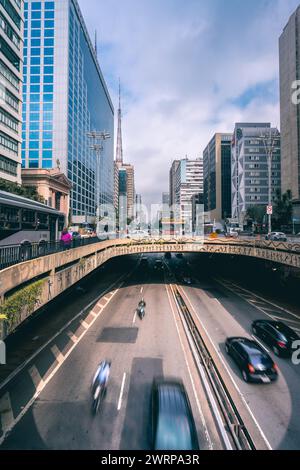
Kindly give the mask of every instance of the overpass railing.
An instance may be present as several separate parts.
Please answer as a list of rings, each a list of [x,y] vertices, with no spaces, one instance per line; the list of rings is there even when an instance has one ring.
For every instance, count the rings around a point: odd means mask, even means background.
[[[166,244],[171,245],[198,244],[221,245],[219,246],[231,245],[252,248],[262,248],[268,250],[278,251],[288,253],[300,254],[300,245],[299,241],[287,242],[280,242],[268,241],[260,239],[246,238],[233,239],[221,238],[206,238],[206,239],[194,237],[186,237],[182,238],[178,237],[168,237],[159,237],[131,238],[127,237],[125,243],[140,245],[161,245]],[[64,251],[66,249],[60,240],[55,242],[43,242],[43,244],[35,243],[28,245],[13,245],[0,247],[0,270],[4,269],[22,262],[31,260]],[[97,237],[92,237],[73,240],[70,249],[87,246],[102,241]]]
[[[99,237],[91,237],[89,238],[85,238],[72,240],[71,246],[67,248],[64,245],[61,241],[37,243],[10,245],[0,247],[0,270],[4,269],[22,262],[31,260],[63,251],[88,245],[95,243],[99,243]]]

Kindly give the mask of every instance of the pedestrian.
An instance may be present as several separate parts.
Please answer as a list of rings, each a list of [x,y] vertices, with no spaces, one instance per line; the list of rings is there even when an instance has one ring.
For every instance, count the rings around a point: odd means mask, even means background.
[[[64,228],[60,239],[63,246],[63,250],[67,250],[71,248],[72,244],[72,235],[69,233],[67,228]]]

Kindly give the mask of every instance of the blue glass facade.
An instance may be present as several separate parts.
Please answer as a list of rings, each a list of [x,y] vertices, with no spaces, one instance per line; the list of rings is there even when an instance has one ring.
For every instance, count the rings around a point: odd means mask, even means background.
[[[23,132],[22,165],[26,168],[55,168],[59,159],[61,169],[72,182],[71,207],[74,223],[91,222],[96,210],[95,190],[96,186],[96,155],[90,148],[91,143],[86,135],[93,130],[110,132],[111,139],[105,142],[100,161],[99,182],[100,203],[113,204],[113,181],[114,115],[113,107],[76,0],[36,1],[28,0],[25,4],[25,58],[24,77]]]

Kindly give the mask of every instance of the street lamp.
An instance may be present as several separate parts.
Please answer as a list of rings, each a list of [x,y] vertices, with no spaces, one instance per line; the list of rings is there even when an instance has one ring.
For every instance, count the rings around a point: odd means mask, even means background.
[[[271,208],[273,203],[272,202],[272,163],[275,143],[278,138],[278,131],[275,129],[270,129],[269,133],[261,134],[261,137],[263,141],[265,149],[267,159],[268,169],[268,204],[269,208],[268,215],[268,232],[271,233],[272,231],[272,212]]]
[[[112,137],[108,132],[104,131],[91,131],[87,133],[88,138],[90,138],[92,142],[90,149],[94,151],[96,155],[96,211],[96,218],[99,210],[100,189],[99,187],[100,181],[100,161],[101,153],[104,149],[103,145],[103,141],[104,141]]]

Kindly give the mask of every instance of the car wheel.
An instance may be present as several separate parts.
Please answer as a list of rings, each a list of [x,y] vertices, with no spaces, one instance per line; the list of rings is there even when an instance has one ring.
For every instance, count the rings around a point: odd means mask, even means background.
[[[273,346],[273,351],[276,356],[280,356],[280,353],[278,348],[276,347],[278,346]]]
[[[246,382],[250,381],[249,380],[248,373],[247,372],[243,370],[242,372],[243,380]]]

